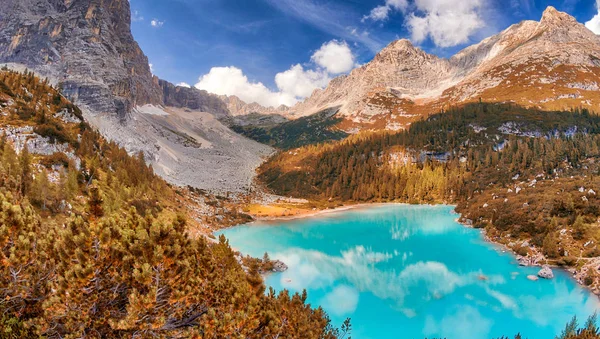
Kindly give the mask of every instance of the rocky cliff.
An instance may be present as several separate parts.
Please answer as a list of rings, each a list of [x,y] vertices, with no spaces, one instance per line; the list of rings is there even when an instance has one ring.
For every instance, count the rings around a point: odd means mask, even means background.
[[[134,40],[130,30],[130,9],[128,0],[89,0],[85,1],[61,0],[5,0],[0,15],[0,62],[9,62],[22,64],[35,70],[61,84],[64,94],[79,104],[95,112],[110,112],[122,117],[137,105],[161,103],[161,92],[150,71],[147,58]]]
[[[173,183],[218,191],[245,191],[250,187],[255,169],[272,150],[268,147],[239,136],[217,120],[230,115],[228,107],[218,96],[192,88],[177,87],[152,75],[147,58],[132,36],[129,0],[3,0],[0,11],[0,62],[21,69],[26,67],[48,78],[61,87],[62,93],[81,107],[84,111],[86,119],[108,138],[118,142],[132,152],[142,151],[158,173]]]
[[[292,108],[289,112],[296,116],[309,115],[328,107],[342,106],[340,114],[346,117],[346,129],[367,128],[382,128],[393,129],[404,128],[414,120],[448,106],[479,100],[495,102],[513,102],[526,106],[533,106],[545,109],[566,109],[574,107],[585,107],[600,112],[600,38],[569,15],[549,6],[540,21],[524,21],[461,51],[449,59],[440,59],[415,47],[407,40],[395,41],[383,50],[370,62],[352,71],[349,75],[334,79],[326,89],[317,91],[308,99]]]
[[[285,115],[289,110],[289,106],[282,105],[276,108],[270,107],[265,107],[255,102],[253,103],[247,103],[243,101],[237,96],[230,96],[222,95],[217,97],[227,105],[229,111],[232,116],[238,116],[247,115],[251,114],[256,113],[264,115]]]
[[[176,86],[165,80],[158,80],[158,83],[162,91],[162,101],[165,106],[181,108],[186,108],[199,111],[212,113],[219,118],[227,116],[230,114],[227,104],[218,97],[200,89]]]
[[[206,92],[194,89],[177,87],[152,75],[147,58],[131,34],[129,0],[5,0],[0,16],[0,62],[21,64],[49,77],[61,85],[64,94],[81,106],[85,106],[93,113],[113,113],[123,119],[134,107],[149,104],[181,107],[224,115],[228,114],[226,104]]]

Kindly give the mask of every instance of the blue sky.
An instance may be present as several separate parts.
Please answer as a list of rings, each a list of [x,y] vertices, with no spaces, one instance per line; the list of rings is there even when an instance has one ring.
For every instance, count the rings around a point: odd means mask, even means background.
[[[299,100],[315,87],[322,87],[330,79],[351,69],[351,64],[341,67],[330,67],[351,52],[353,66],[368,62],[382,48],[395,39],[407,38],[426,51],[447,58],[464,47],[500,31],[512,24],[527,19],[539,20],[544,9],[550,4],[574,16],[582,23],[589,21],[599,12],[595,0],[374,0],[131,0],[133,33],[153,66],[153,72],[160,77],[175,83],[184,82],[195,86],[203,75],[212,75],[203,82],[206,89],[223,94],[245,94],[247,102],[255,97],[259,103],[268,104],[282,102],[289,104]],[[316,51],[321,51],[322,58],[314,58]],[[223,78],[233,79],[223,84]],[[276,80],[277,74],[287,72]],[[239,86],[240,80],[248,83]]]

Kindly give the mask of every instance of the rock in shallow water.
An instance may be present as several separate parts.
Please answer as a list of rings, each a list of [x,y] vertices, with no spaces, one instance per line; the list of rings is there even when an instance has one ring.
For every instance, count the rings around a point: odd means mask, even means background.
[[[546,265],[542,267],[542,269],[538,272],[538,276],[545,279],[553,279],[554,277],[553,273],[550,267]]]
[[[278,260],[275,260],[273,263],[273,272],[283,272],[288,270],[288,266],[284,263]]]
[[[527,278],[528,279],[532,281],[536,281],[540,279],[537,276],[533,275],[528,275]]]

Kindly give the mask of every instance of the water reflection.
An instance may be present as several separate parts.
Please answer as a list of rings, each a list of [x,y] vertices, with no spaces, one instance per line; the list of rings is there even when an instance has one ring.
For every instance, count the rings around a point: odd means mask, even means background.
[[[531,282],[525,277],[538,271],[534,268],[517,267],[512,256],[501,253],[483,241],[478,231],[464,228],[455,222],[456,215],[451,213],[452,207],[408,206],[395,205],[326,215],[321,217],[285,222],[278,227],[270,225],[235,228],[225,232],[234,247],[255,256],[268,251],[271,257],[283,260],[290,268],[287,272],[269,277],[268,283],[276,289],[286,288],[298,292],[307,289],[310,303],[322,306],[329,313],[335,324],[339,324],[347,317],[352,317],[354,332],[352,338],[396,338],[400,335],[415,338],[436,337],[475,339],[513,335],[519,332],[530,339],[554,337],[572,316],[586,317],[598,308],[598,299],[576,285],[566,274],[556,272],[556,280]]]

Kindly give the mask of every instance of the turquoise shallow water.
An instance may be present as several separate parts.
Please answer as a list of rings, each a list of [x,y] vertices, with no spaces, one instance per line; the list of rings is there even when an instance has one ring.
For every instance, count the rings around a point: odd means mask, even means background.
[[[580,287],[563,272],[555,270],[555,280],[528,281],[527,275],[536,274],[539,269],[516,266],[515,257],[484,241],[480,231],[466,228],[455,222],[457,216],[451,206],[427,206],[385,205],[327,214],[300,220],[254,223],[223,231],[234,248],[250,255],[260,256],[267,251],[272,258],[283,260],[291,268],[286,272],[269,276],[266,283],[278,290],[285,288],[295,292],[307,288],[310,303],[324,308],[338,327],[346,317],[352,318],[353,329],[352,338],[359,339],[444,337],[458,339],[491,338],[519,333],[528,339],[553,338],[573,315],[578,315],[582,321],[600,307],[597,298]]]

